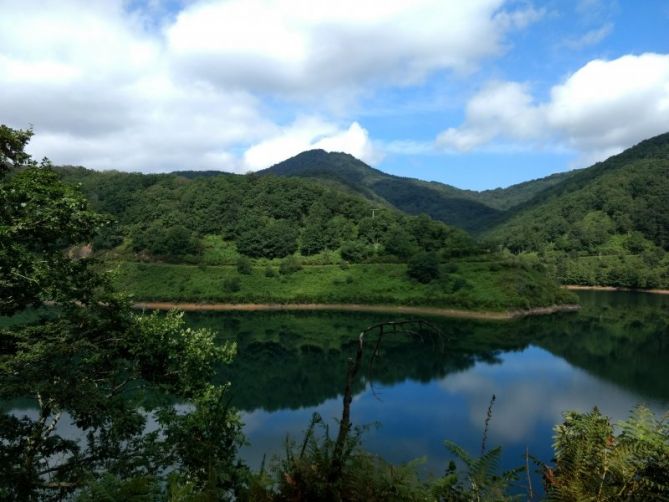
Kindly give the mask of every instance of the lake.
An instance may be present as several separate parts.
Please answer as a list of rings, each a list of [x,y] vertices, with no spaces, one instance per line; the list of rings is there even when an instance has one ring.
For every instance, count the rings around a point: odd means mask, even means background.
[[[615,420],[624,419],[635,405],[643,403],[658,413],[669,409],[669,297],[638,293],[580,292],[582,311],[506,322],[430,319],[437,331],[422,331],[411,336],[386,334],[372,367],[369,362],[375,338],[371,336],[360,376],[355,383],[351,418],[355,425],[375,425],[362,437],[365,448],[397,464],[425,456],[424,475],[440,475],[452,457],[443,445],[445,439],[453,440],[475,455],[480,451],[486,413],[492,394],[496,396],[487,439],[488,447],[502,445],[504,469],[524,464],[525,450],[542,460],[551,461],[552,430],[565,410],[587,411],[595,406]],[[299,441],[314,412],[333,422],[340,414],[347,359],[355,354],[357,335],[369,325],[401,317],[355,313],[285,313],[189,314],[189,323],[218,330],[223,338],[238,342],[238,356],[232,365],[222,371],[221,378],[232,381],[233,402],[241,411],[249,444],[240,452],[251,467],[259,467],[263,458],[282,453],[286,434]],[[541,481],[534,476],[534,490]]]
[[[581,311],[509,321],[476,321],[457,319],[427,319],[434,329],[415,331],[412,335],[387,333],[379,347],[379,356],[370,362],[377,337],[369,335],[361,371],[353,386],[352,422],[359,426],[371,426],[362,439],[365,448],[396,464],[424,457],[421,474],[440,476],[452,458],[442,443],[449,438],[476,456],[480,452],[486,414],[492,394],[496,395],[487,437],[487,447],[503,446],[503,469],[524,465],[526,452],[548,463],[552,456],[552,430],[565,410],[589,411],[594,406],[615,420],[625,419],[632,408],[642,402],[658,414],[669,410],[669,296],[634,293],[580,292]],[[193,327],[208,327],[217,331],[222,340],[236,340],[239,351],[232,365],[221,368],[218,380],[232,382],[232,402],[241,412],[248,444],[241,449],[242,458],[252,467],[258,469],[264,459],[283,453],[286,434],[300,441],[315,411],[335,427],[341,410],[347,360],[354,355],[359,333],[369,325],[402,317],[381,314],[318,312],[230,313],[188,313],[187,320]],[[11,413],[35,415],[30,400],[10,404]],[[82,435],[63,419],[56,430],[59,434],[75,438]],[[535,493],[541,492],[539,475],[532,476]],[[526,490],[522,482],[515,491]]]

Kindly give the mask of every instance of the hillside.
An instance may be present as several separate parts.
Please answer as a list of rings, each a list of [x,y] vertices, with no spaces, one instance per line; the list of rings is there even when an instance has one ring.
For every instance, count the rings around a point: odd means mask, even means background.
[[[573,302],[574,297],[545,275],[543,267],[528,265],[483,252],[465,232],[423,215],[414,217],[380,204],[333,183],[289,177],[225,175],[185,176],[169,174],[153,175],[115,172],[98,172],[76,167],[58,168],[63,180],[80,186],[94,210],[107,214],[116,222],[107,226],[93,243],[93,251],[100,259],[100,267],[112,268],[118,286],[142,300],[249,303],[353,303],[430,306],[474,310],[510,311]]]
[[[572,173],[563,173],[536,180],[526,182],[507,188],[479,192],[459,189],[446,184],[396,176],[388,174],[373,168],[352,156],[344,153],[328,153],[322,150],[310,150],[257,173],[261,175],[269,175],[308,178],[337,184],[373,200],[384,202],[410,214],[426,213],[433,218],[472,232],[477,232],[487,227],[490,223],[503,217],[503,211],[528,200],[541,191],[569,177]]]
[[[669,248],[669,132],[642,142],[620,154],[575,173],[559,183],[542,191],[530,200],[511,209],[492,230],[486,233],[487,238],[502,245],[515,253],[538,252],[555,265],[557,274],[563,281],[581,284],[605,284],[634,287],[649,287],[666,286],[669,282],[666,253]]]
[[[403,260],[419,251],[427,251],[449,256],[469,253],[475,247],[465,232],[429,218],[408,216],[387,205],[381,205],[349,190],[310,179],[232,175],[183,176],[174,174],[147,175],[109,171],[98,172],[76,167],[63,167],[58,169],[65,181],[80,185],[95,211],[111,215],[116,224],[109,226],[94,245],[97,250],[110,249],[117,256],[176,262],[206,262],[212,264],[232,264],[239,255],[267,259],[282,258],[298,251],[304,258],[337,251],[345,260],[356,262],[372,259]]]

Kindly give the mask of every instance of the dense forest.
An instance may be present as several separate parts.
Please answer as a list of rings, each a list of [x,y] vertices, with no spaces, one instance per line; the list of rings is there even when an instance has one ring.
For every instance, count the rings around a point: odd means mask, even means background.
[[[334,184],[379,202],[389,204],[409,214],[426,214],[436,219],[471,232],[477,232],[484,229],[507,209],[527,201],[539,192],[569,177],[572,173],[563,173],[536,180],[525,182],[508,188],[482,191],[463,190],[446,184],[390,175],[369,166],[351,155],[343,153],[329,153],[322,150],[312,150],[300,154],[260,172],[257,174],[307,178]]]
[[[669,133],[645,141],[616,156],[576,173],[559,184],[545,190],[529,201],[511,210],[502,223],[487,232],[486,237],[516,253],[539,253],[539,259],[552,266],[557,277],[565,283],[594,284],[646,288],[669,286],[669,261],[666,254],[669,249]]]
[[[440,262],[494,251],[543,268],[550,277],[567,284],[646,288],[669,287],[669,133],[651,139],[590,168],[555,175],[506,188],[480,192],[464,191],[442,184],[392,176],[372,168],[349,155],[316,150],[303,153],[259,173],[242,176],[211,171],[203,172],[189,171],[157,175],[116,172],[97,172],[77,167],[62,167],[58,169],[66,183],[79,184],[95,210],[110,217],[110,224],[94,242],[95,251],[108,250],[108,257],[121,260],[142,260],[213,265],[234,265],[241,255],[261,261],[297,255],[310,264],[357,263],[400,263],[423,252]]]
[[[669,133],[642,142],[622,153],[588,168],[554,175],[505,188],[478,192],[460,190],[446,185],[386,175],[345,154],[329,154],[322,151],[306,152],[270,168],[264,172],[284,176],[294,176],[335,181],[369,196],[382,200],[410,213],[424,213],[469,231],[489,248],[505,250],[528,260],[545,264],[555,278],[566,284],[599,285],[639,288],[669,287],[669,183]]]
[[[142,300],[231,302],[236,303],[357,303],[398,305],[425,305],[473,310],[520,310],[574,302],[569,293],[559,289],[540,264],[526,263],[485,250],[466,232],[424,215],[413,216],[337,186],[310,179],[251,175],[148,175],[114,172],[95,172],[83,168],[65,167],[57,169],[64,181],[80,187],[95,210],[108,216],[109,223],[91,244],[96,255],[116,267],[116,284]]]
[[[425,216],[408,216],[387,205],[374,204],[361,196],[310,180],[252,175],[243,176],[229,175],[190,177],[179,175],[146,175],[116,172],[97,172],[79,168],[59,168],[65,182],[80,185],[95,210],[111,216],[115,224],[110,226],[105,235],[94,243],[97,249],[117,247],[125,238],[131,251],[167,261],[184,261],[197,262],[204,251],[219,252],[224,263],[226,246],[235,245],[231,252],[254,258],[282,258],[298,252],[303,256],[312,256],[323,252],[340,250],[342,258],[352,262],[360,262],[378,255],[403,260],[421,251],[437,253],[442,257],[461,256],[475,252],[475,243],[465,232]]]

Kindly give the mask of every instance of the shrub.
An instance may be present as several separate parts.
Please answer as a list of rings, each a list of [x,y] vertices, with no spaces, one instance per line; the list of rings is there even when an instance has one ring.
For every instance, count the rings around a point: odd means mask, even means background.
[[[237,261],[237,269],[238,273],[245,275],[251,275],[253,270],[251,261],[248,257],[240,256]]]
[[[422,283],[428,283],[439,277],[439,263],[435,253],[427,252],[422,252],[413,256],[408,263],[407,273],[410,278]]]
[[[276,275],[276,273],[273,267],[269,266],[267,266],[267,267],[265,270],[265,276],[269,278],[277,276]]]
[[[343,244],[340,252],[343,259],[347,261],[355,263],[359,263],[365,260],[371,253],[370,247],[366,245],[359,241],[348,241]]]
[[[241,282],[239,277],[233,277],[225,278],[223,282],[223,287],[224,291],[228,293],[232,293],[240,291],[241,287]]]
[[[286,275],[294,273],[302,269],[302,265],[298,258],[294,256],[288,256],[280,262],[279,269],[279,274]]]

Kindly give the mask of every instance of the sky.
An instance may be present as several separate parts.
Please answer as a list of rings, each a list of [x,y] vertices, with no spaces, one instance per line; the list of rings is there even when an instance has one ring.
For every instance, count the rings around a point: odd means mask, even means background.
[[[478,190],[501,187],[571,169],[586,167],[654,135],[669,131],[669,1],[661,0],[125,0],[0,0],[0,122],[14,128],[33,128],[35,134],[28,150],[36,158],[49,157],[53,163],[129,171],[220,170],[241,173],[262,169],[311,148],[347,152],[384,171]]]

